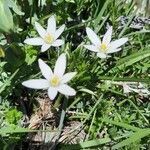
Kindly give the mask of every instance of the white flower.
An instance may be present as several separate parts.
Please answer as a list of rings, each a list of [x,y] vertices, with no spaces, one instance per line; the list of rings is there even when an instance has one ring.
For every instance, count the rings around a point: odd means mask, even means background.
[[[57,38],[62,34],[63,30],[64,32],[65,25],[63,25],[58,29],[56,31],[56,21],[54,16],[51,16],[48,20],[48,25],[46,30],[37,22],[35,22],[35,27],[40,36],[40,37],[26,39],[24,42],[25,43],[31,45],[42,45],[41,50],[41,52],[45,52],[47,50],[52,46],[56,47],[60,46],[64,44],[64,41],[60,39]]]
[[[112,27],[109,28],[103,37],[102,42],[100,39],[96,34],[94,31],[87,27],[86,30],[86,34],[87,32],[88,37],[92,43],[92,45],[84,45],[84,47],[91,51],[92,51],[96,52],[98,57],[103,58],[110,57],[107,54],[116,52],[121,50],[120,46],[124,44],[128,41],[128,38],[122,38],[111,42],[112,32]]]
[[[69,96],[73,96],[77,93],[76,92],[74,89],[67,85],[68,81],[70,81],[76,74],[76,72],[72,72],[64,74],[65,73],[66,65],[66,56],[65,54],[61,54],[58,58],[55,65],[54,71],[53,73],[51,69],[45,62],[40,59],[38,60],[40,71],[41,69],[42,75],[43,75],[45,79],[33,79],[26,81],[25,81],[21,84],[29,88],[38,89],[48,89],[48,95],[51,100],[53,100],[56,96],[59,91],[62,94]]]

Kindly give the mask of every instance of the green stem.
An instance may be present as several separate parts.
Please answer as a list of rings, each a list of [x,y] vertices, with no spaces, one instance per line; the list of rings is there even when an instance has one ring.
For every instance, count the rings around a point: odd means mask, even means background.
[[[48,60],[50,60],[50,50],[49,48],[47,52],[48,56]]]
[[[52,149],[55,149],[58,143],[59,139],[60,136],[63,128],[65,116],[66,115],[66,111],[68,103],[68,98],[64,100],[63,103],[61,115],[59,124],[58,129],[57,135],[56,136],[56,140],[54,145]]]
[[[59,95],[57,100],[55,102],[53,107],[55,108],[53,109],[56,109],[60,106],[62,98],[62,95]]]
[[[61,116],[59,126],[58,128],[60,132],[61,131],[63,127],[63,124],[65,116],[68,103],[68,99],[69,98],[65,99],[63,103]]]

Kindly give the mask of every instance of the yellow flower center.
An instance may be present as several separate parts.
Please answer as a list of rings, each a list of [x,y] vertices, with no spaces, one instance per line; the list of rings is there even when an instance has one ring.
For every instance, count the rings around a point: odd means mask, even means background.
[[[106,53],[108,48],[107,45],[105,43],[102,43],[100,47],[100,50],[105,53],[105,51]]]
[[[47,33],[49,34],[45,35],[44,40],[47,44],[51,44],[54,40],[54,38],[51,34]]]
[[[58,76],[54,75],[50,80],[51,87],[52,86],[54,86],[55,87],[59,85],[60,83],[60,78]]]

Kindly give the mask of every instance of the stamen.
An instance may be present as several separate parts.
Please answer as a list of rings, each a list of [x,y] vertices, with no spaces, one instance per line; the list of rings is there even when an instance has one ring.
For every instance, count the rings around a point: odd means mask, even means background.
[[[105,53],[107,52],[108,46],[104,43],[102,43],[100,47],[100,51],[101,51]]]
[[[47,33],[49,34],[45,35],[44,40],[47,44],[51,44],[54,40],[54,38],[51,34]]]
[[[60,83],[60,78],[57,76],[56,75],[52,76],[52,78],[50,79],[50,83],[52,87],[53,85],[55,87],[59,85]]]

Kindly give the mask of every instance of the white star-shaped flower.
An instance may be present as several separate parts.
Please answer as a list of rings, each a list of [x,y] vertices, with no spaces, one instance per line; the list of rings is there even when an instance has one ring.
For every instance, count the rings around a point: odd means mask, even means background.
[[[65,73],[66,65],[66,56],[65,54],[61,54],[58,58],[55,65],[54,71],[53,73],[51,69],[45,62],[40,59],[38,60],[40,71],[41,69],[42,75],[43,75],[45,79],[33,79],[25,81],[21,84],[29,88],[36,89],[48,89],[48,95],[51,100],[53,100],[56,96],[59,91],[62,94],[69,96],[73,96],[77,93],[76,92],[74,89],[67,85],[67,84],[76,74],[76,72],[72,72],[64,74]]]
[[[31,45],[42,45],[41,50],[41,52],[45,52],[47,50],[52,46],[56,47],[60,46],[64,44],[64,41],[62,39],[58,39],[59,36],[61,35],[65,28],[65,27],[64,23],[60,28],[56,30],[56,21],[54,16],[51,16],[48,20],[48,25],[46,30],[37,22],[35,22],[35,27],[40,36],[40,37],[26,39],[24,42],[25,43]]]
[[[127,42],[128,40],[128,38],[121,38],[117,40],[111,42],[112,32],[112,27],[109,28],[103,37],[102,42],[100,39],[96,34],[94,31],[87,27],[86,30],[86,34],[87,32],[88,37],[92,43],[92,45],[84,45],[84,47],[91,51],[96,52],[98,57],[103,58],[109,57],[108,54],[120,51],[121,50],[120,46],[121,46]]]

